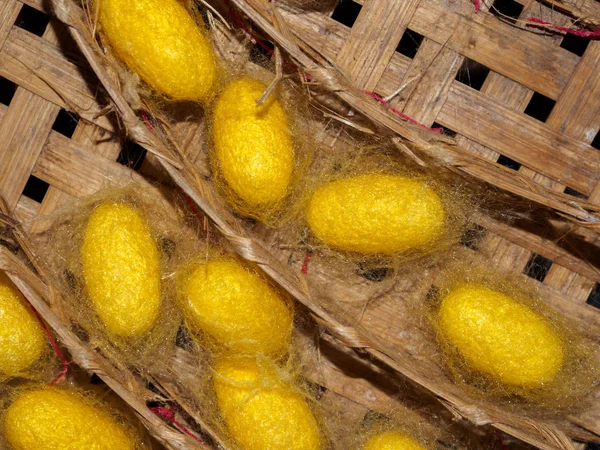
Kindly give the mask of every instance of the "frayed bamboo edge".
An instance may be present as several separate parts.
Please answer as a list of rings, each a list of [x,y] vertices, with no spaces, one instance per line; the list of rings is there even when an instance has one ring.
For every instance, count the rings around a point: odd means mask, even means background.
[[[17,222],[8,215],[5,203],[0,196],[0,223],[8,226],[13,232],[18,244],[38,274],[34,273],[27,265],[5,247],[0,247],[0,269],[4,270],[38,313],[57,335],[60,341],[69,351],[74,361],[81,367],[97,375],[134,410],[138,418],[153,437],[167,448],[173,450],[211,449],[206,445],[202,445],[183,433],[173,430],[149,409],[139,393],[145,390],[145,381],[138,378],[126,367],[119,366],[110,359],[110,355],[103,355],[89,348],[68,328],[57,314],[55,310],[61,302],[59,292],[52,286],[43,281],[43,273],[32,250],[32,245]]]
[[[542,449],[576,450],[566,434],[549,423],[537,420],[532,420],[508,413],[500,408],[488,407],[484,410],[462,399],[458,389],[448,392],[415,371],[409,364],[410,358],[390,357],[394,352],[387,349],[384,343],[368,339],[356,328],[342,324],[323,308],[311,294],[311,290],[304,278],[299,277],[291,268],[278,261],[260,242],[249,237],[237,219],[227,210],[223,209],[210,183],[200,176],[174,141],[146,128],[128,105],[102,65],[101,57],[94,52],[93,39],[86,34],[81,15],[69,0],[53,0],[57,17],[68,25],[72,35],[116,105],[128,130],[136,130],[137,135],[131,135],[136,141],[140,137],[143,144],[153,146],[153,153],[157,155],[178,155],[181,161],[182,170],[159,156],[159,160],[171,177],[183,190],[210,218],[240,256],[257,264],[273,279],[310,310],[314,319],[333,336],[347,346],[375,358],[435,394],[443,404],[459,418],[465,418],[477,425],[490,425]],[[383,116],[382,123],[403,136],[408,136],[409,141],[427,149],[440,149],[439,145],[429,144],[421,135],[421,131],[377,110],[370,111],[372,102],[367,102],[358,94],[351,91],[340,96],[346,100],[364,101],[364,107],[358,110],[367,115]],[[331,74],[340,74],[320,67],[301,52],[295,43],[287,51],[293,58],[311,65],[311,72],[331,80]],[[590,220],[587,213],[559,202],[556,209],[567,215],[573,220]],[[252,10],[248,15],[257,21],[262,28],[275,34],[277,39],[289,40],[289,36],[285,36],[273,28],[270,22]],[[518,191],[514,182],[506,180],[506,185]],[[232,0],[237,4],[247,5],[240,0]],[[493,174],[498,171],[489,163]],[[528,196],[534,195],[527,189]],[[471,157],[465,152],[464,158]]]

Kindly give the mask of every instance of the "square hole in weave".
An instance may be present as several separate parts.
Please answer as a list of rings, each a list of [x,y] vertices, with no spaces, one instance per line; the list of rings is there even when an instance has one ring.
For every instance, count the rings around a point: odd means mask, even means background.
[[[590,41],[588,39],[568,33],[567,33],[562,40],[560,46],[561,47],[579,56],[583,56],[584,53],[587,48]]]
[[[0,76],[0,103],[9,106],[16,91],[17,85],[13,82],[5,78]]]
[[[31,175],[28,180],[22,193],[26,197],[27,197],[41,204],[49,188],[49,184],[42,180],[32,175]]]
[[[270,59],[274,51],[274,45],[268,41],[262,40],[256,43],[250,50],[250,59],[253,63],[264,66]]]
[[[58,114],[51,129],[67,137],[68,139],[72,137],[79,121],[79,117],[76,113],[72,113],[65,110],[66,109],[61,109]]]
[[[374,282],[381,282],[387,278],[391,270],[392,269],[384,267],[380,268],[375,268],[369,267],[363,263],[359,263],[357,268],[356,273],[367,280]]]
[[[496,0],[490,9],[491,13],[509,22],[514,23],[519,17],[523,9],[523,5],[514,0]]]
[[[487,231],[484,227],[476,224],[462,233],[460,241],[461,245],[474,250],[478,249],[482,239],[483,239]]]
[[[521,166],[521,164],[514,160],[506,156],[502,155],[501,154],[497,160],[497,163],[515,171],[519,170]]]
[[[138,144],[134,142],[130,141],[126,141],[123,145],[118,157],[117,162],[134,170],[139,171],[148,151]]]
[[[442,129],[442,134],[443,134],[450,137],[455,137],[457,134],[457,132],[448,128],[443,126],[436,122],[434,122],[431,126],[432,129],[438,128]]]
[[[523,271],[523,273],[532,278],[538,281],[543,282],[547,275],[552,265],[552,261],[545,257],[541,255],[533,253],[529,259]]]
[[[465,58],[455,78],[458,81],[474,89],[480,91],[490,71],[486,66],[468,58]]]
[[[44,33],[49,22],[49,16],[46,14],[28,5],[23,5],[21,10],[15,22],[15,26],[21,28],[41,37]]]
[[[586,299],[586,303],[597,308],[600,308],[600,283],[596,283],[594,287],[590,293],[587,300]],[[600,446],[599,449],[600,450]]]
[[[362,8],[361,5],[351,0],[341,0],[338,4],[333,13],[331,17],[334,20],[346,26],[351,28],[354,24]]]
[[[408,57],[412,59],[415,57],[424,37],[420,34],[409,29],[406,29],[396,49],[397,52]]]
[[[563,192],[568,195],[578,198],[583,199],[588,199],[588,196],[572,188],[568,187],[566,187]]]
[[[592,147],[600,150],[600,130],[596,135],[594,139],[591,144]]]
[[[538,120],[542,122],[545,122],[549,116],[556,102],[553,100],[539,93],[535,92],[532,97],[524,112],[525,114]]]

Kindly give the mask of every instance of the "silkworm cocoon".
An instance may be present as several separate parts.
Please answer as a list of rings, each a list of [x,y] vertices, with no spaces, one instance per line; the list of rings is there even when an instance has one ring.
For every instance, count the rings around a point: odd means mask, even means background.
[[[90,216],[85,229],[81,253],[82,269],[87,293],[98,315],[109,331],[121,337],[135,337],[145,334],[156,322],[161,305],[160,256],[145,220],[137,210],[127,205],[118,203],[106,203],[96,208]]]
[[[207,38],[181,3],[176,0],[94,0],[99,10],[99,19],[103,32],[116,55],[133,71],[158,92],[175,100],[188,100],[197,101],[205,99],[211,91],[217,73],[215,55]]]
[[[288,193],[294,165],[294,152],[286,112],[272,94],[260,107],[256,103],[266,89],[260,82],[245,78],[234,81],[227,86],[216,103],[213,127],[215,156],[224,179],[233,192],[243,201],[252,206],[269,206],[282,201]]]
[[[24,392],[9,406],[4,417],[4,432],[7,440],[14,450],[129,450],[137,449],[137,445],[127,429],[106,412],[78,393],[56,388],[44,388]]]
[[[382,432],[371,437],[364,446],[363,450],[426,450],[426,448],[419,443],[415,438],[398,432]]]
[[[249,358],[230,357],[217,360],[214,369],[214,387],[220,411],[228,428],[242,450],[316,450],[320,448],[320,435],[317,422],[311,410],[302,395],[285,382],[272,364],[257,364],[257,360]]]
[[[548,321],[536,312],[507,295],[478,284],[463,284],[453,290],[443,298],[439,311],[439,328],[445,341],[457,349],[471,369],[487,375],[508,385],[523,387],[538,387],[553,380],[561,368],[564,358],[564,346],[560,337],[551,327]]]
[[[4,273],[0,271],[0,375],[9,376],[15,376],[27,370],[46,353],[47,345],[43,330],[39,322],[32,312],[23,296]]]
[[[437,193],[421,180],[400,176],[385,174],[365,174],[337,180],[324,185],[317,189],[310,200],[306,212],[306,220],[314,236],[326,245],[339,250],[369,254],[384,254],[388,255],[430,245],[438,239],[444,231],[446,214],[443,203]]]
[[[290,341],[293,319],[291,306],[270,286],[266,280],[248,266],[235,257],[226,256],[216,258],[197,264],[181,282],[180,292],[186,319],[191,328],[205,332],[219,344],[233,351],[244,353],[268,353],[279,352],[286,349]]]

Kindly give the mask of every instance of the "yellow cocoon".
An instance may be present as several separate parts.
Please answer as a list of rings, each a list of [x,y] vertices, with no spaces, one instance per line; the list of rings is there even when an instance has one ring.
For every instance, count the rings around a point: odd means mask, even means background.
[[[30,309],[26,301],[18,290],[4,273],[0,271],[0,375],[9,376],[15,376],[27,370],[44,355],[47,345],[43,330],[39,322]]]
[[[80,394],[66,390],[55,388],[44,388],[37,390],[27,391],[20,395],[7,409],[4,419],[4,432],[7,440],[14,450],[132,450],[138,447],[125,427],[104,411]]]
[[[221,345],[233,351],[244,353],[268,353],[279,352],[287,348],[291,336],[293,319],[292,309],[279,294],[268,284],[266,280],[237,258],[224,256],[197,264],[183,281],[180,292],[186,319],[192,329],[201,330],[209,335]]]
[[[101,320],[112,333],[124,337],[137,337],[147,332],[156,323],[161,304],[160,257],[146,222],[137,210],[127,205],[118,203],[106,203],[96,208],[91,215],[86,226],[81,251],[82,269],[87,293]]]
[[[175,100],[188,100],[197,101],[205,99],[211,91],[217,72],[214,52],[207,38],[181,3],[177,0],[94,0],[99,8],[99,20],[103,31],[116,55],[133,71],[158,92]]]
[[[439,328],[444,338],[459,351],[471,368],[509,385],[524,387],[538,387],[553,380],[561,368],[564,358],[564,347],[561,338],[551,327],[546,319],[509,296],[481,285],[473,284],[462,284],[443,298],[439,311]]]
[[[271,206],[283,200],[288,193],[294,165],[294,152],[286,113],[273,94],[259,107],[256,103],[266,89],[260,82],[250,79],[244,78],[231,82],[220,96],[215,106],[213,127],[215,156],[223,176],[228,185],[239,198],[250,206]]]
[[[382,432],[370,438],[364,446],[363,450],[426,450],[426,448],[419,443],[416,439],[407,435],[397,432]]]
[[[242,450],[316,450],[320,448],[320,436],[318,424],[311,410],[302,395],[285,382],[272,363],[259,364],[252,358],[230,357],[219,359],[214,366],[214,387],[220,411],[228,428]]]
[[[313,234],[327,246],[343,251],[358,252],[364,254],[383,254],[388,255],[430,245],[440,237],[444,230],[446,215],[442,201],[435,191],[422,181],[406,177],[386,174],[365,174],[337,180],[324,185],[317,189],[310,200],[306,212],[306,219]]]

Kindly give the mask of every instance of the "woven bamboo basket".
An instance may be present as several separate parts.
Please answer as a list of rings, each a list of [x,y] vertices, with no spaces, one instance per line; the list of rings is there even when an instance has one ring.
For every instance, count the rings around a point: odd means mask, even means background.
[[[354,126],[367,131],[385,130],[411,158],[425,157],[555,211],[542,225],[509,224],[483,216],[478,218],[480,239],[474,251],[487,255],[496,268],[521,270],[538,282],[544,301],[578,323],[587,336],[597,339],[600,322],[596,309],[600,293],[596,229],[600,202],[598,137],[600,100],[600,82],[595,68],[600,55],[600,45],[592,40],[582,52],[582,41],[513,20],[535,16],[564,27],[575,22],[596,26],[600,8],[593,0],[579,4],[498,2],[493,9],[466,1],[448,2],[371,0],[363,4],[346,1],[314,11],[254,1],[235,0],[231,3],[213,5],[222,16],[234,18],[276,45],[316,83],[328,89],[340,115],[352,109],[365,119],[352,118]],[[143,176],[172,178],[194,201],[241,256],[254,261],[311,311],[346,364],[366,371],[363,379],[355,379],[333,361],[324,361],[314,379],[359,415],[370,409],[384,414],[401,407],[390,384],[418,386],[420,408],[472,422],[485,430],[491,426],[541,448],[559,449],[581,448],[575,441],[598,441],[600,433],[600,406],[592,392],[589,410],[558,420],[536,420],[497,408],[482,408],[458,390],[414,368],[412,357],[393,336],[395,303],[383,301],[361,313],[368,325],[350,323],[338,314],[336,293],[323,288],[327,281],[312,273],[302,274],[302,259],[278,248],[266,230],[250,229],[223,206],[202,165],[204,129],[200,122],[171,123],[171,134],[147,125],[148,117],[132,110],[96,49],[82,11],[68,0],[55,2],[4,0],[0,6],[0,67],[2,103],[0,112],[0,189],[16,240],[31,262],[40,256],[28,246],[27,229],[17,225],[51,212],[70,198],[90,195],[108,182],[122,184],[134,179],[144,184]],[[169,448],[210,448],[194,439],[211,435],[177,381],[134,374],[108,356],[92,351],[62,322],[56,288],[45,284],[18,259],[2,248],[0,260],[80,365],[97,373],[138,412],[153,435]],[[226,42],[243,53],[256,43],[243,31],[229,30],[216,18],[211,29],[215,42]],[[176,422],[158,419],[147,407],[146,401],[172,401],[182,408]],[[378,290],[357,275],[345,284],[366,298]],[[341,349],[340,343],[384,365],[378,368]],[[445,127],[444,136],[430,132],[422,127]],[[185,355],[179,355],[176,368],[185,373]],[[466,74],[488,75],[466,84]],[[148,381],[161,388],[160,395],[148,388]],[[127,131],[129,141],[124,142],[119,124]],[[449,410],[440,413],[436,400]]]

